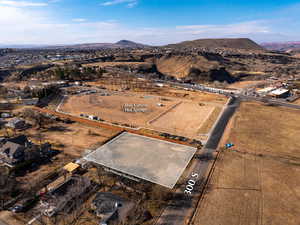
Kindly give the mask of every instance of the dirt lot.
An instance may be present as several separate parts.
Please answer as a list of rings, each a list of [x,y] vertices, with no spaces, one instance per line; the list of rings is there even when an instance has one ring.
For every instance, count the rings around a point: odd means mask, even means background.
[[[215,107],[213,111],[205,122],[203,123],[198,131],[199,134],[205,134],[209,133],[210,130],[219,116],[222,110],[222,108],[220,107]]]
[[[95,146],[100,146],[104,142],[111,138],[111,137],[117,133],[108,129],[91,127],[79,124],[80,123],[67,124],[59,123],[41,131],[42,139],[49,142],[56,148],[60,150],[63,150],[64,154],[67,154],[74,157],[79,157],[83,154],[86,149],[92,148]],[[25,134],[29,136],[32,139],[38,142],[39,138],[38,132],[34,129],[28,129]]]
[[[193,138],[197,137],[198,131],[204,122],[209,118],[216,106],[222,106],[224,99],[222,98],[218,99],[220,102],[216,100],[218,96],[206,95],[205,94],[201,95],[194,94],[193,96],[186,97],[186,93],[178,91],[180,92],[170,92],[171,97],[162,97],[145,93],[122,92],[118,92],[110,96],[101,96],[98,94],[75,96],[69,96],[58,110],[78,116],[81,114],[94,115],[106,121],[112,122],[116,122],[120,124],[134,125],[136,127],[143,127]],[[142,104],[146,108],[146,112],[124,112],[123,108],[125,104]],[[162,103],[164,106],[158,106],[158,103]]]
[[[231,122],[231,130],[226,131],[227,141],[233,142],[236,146],[232,149],[222,151],[216,164],[214,171],[203,199],[194,220],[194,225],[213,225],[217,224],[224,225],[251,225],[255,224],[259,225],[276,224],[295,225],[299,224],[300,206],[299,198],[300,194],[299,182],[300,178],[300,155],[299,151],[300,145],[299,141],[300,133],[300,111],[284,108],[263,106],[256,103],[242,103],[241,107]]]
[[[149,123],[156,128],[164,130],[165,129],[171,133],[180,134],[188,136],[192,136],[195,135],[195,131],[199,130],[203,123],[209,118],[215,107],[210,105],[200,105],[195,102],[183,102],[157,118]]]
[[[156,105],[160,102],[160,98],[156,96],[142,96],[126,94],[123,95],[119,94],[108,96],[102,96],[95,94],[92,95],[74,96],[69,97],[62,106],[61,110],[78,116],[83,113],[90,115],[95,115],[107,121],[114,122],[127,123],[132,124],[138,126],[142,126],[146,124],[146,122],[150,120],[157,115],[163,112],[169,107],[179,102],[178,101],[172,100],[163,102],[164,108]],[[123,110],[123,106],[126,104],[145,104],[146,112],[126,113]]]

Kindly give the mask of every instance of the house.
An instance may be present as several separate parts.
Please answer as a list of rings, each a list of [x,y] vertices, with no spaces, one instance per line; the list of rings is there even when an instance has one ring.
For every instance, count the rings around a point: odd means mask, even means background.
[[[26,126],[26,122],[22,119],[18,118],[14,118],[9,121],[8,122],[6,125],[6,127],[8,127],[14,129],[24,129]]]
[[[287,89],[282,88],[278,88],[278,89],[272,91],[268,94],[272,97],[279,98],[285,98],[289,97],[290,93],[291,92]]]
[[[119,210],[123,205],[124,200],[120,197],[111,193],[99,192],[94,199],[91,204],[91,208],[95,211],[96,215],[101,218],[100,224],[109,224],[109,221],[116,219],[118,216],[118,212]]]
[[[24,161],[24,153],[25,147],[16,143],[8,141],[0,148],[0,161],[1,161],[10,165],[13,165],[18,163]]]
[[[40,146],[34,144],[28,140],[26,136],[22,135],[14,138],[4,139],[2,139],[0,143],[0,162],[4,163],[12,167],[20,163],[24,162],[28,162],[32,160],[36,160],[40,158],[45,156],[46,157],[48,153],[51,148],[50,144],[46,143]]]
[[[50,191],[45,195],[43,197],[41,200],[41,204],[45,209],[43,214],[49,217],[50,217],[63,210],[69,211],[67,210],[79,201],[75,199],[79,199],[81,195],[82,195],[89,190],[88,189],[91,185],[91,181],[86,177],[81,176],[77,175],[70,176],[67,180]]]
[[[25,150],[26,148],[29,144],[30,143],[26,137],[27,136],[22,136],[24,135],[9,139],[2,139],[1,144],[2,142],[0,149],[0,161],[1,161],[10,165],[14,165],[20,162],[24,161],[25,157]]]

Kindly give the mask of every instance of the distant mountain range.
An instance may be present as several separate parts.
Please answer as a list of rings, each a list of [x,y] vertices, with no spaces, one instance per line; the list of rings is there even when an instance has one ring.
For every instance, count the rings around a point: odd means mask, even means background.
[[[260,45],[250,39],[246,38],[225,38],[221,39],[201,39],[190,41],[186,41],[174,44],[170,44],[161,47],[174,48],[210,48],[208,49],[217,48],[244,49],[251,50],[264,50],[262,49],[281,51],[287,52],[288,51],[300,51],[300,42],[285,42],[263,43]],[[151,46],[127,40],[121,40],[115,43],[89,43],[66,45],[36,45],[32,44],[24,45],[12,45],[0,44],[0,48],[18,48],[22,49],[29,48],[57,49],[105,49],[128,48],[146,48]]]
[[[264,43],[260,44],[265,48],[269,50],[273,50],[287,52],[291,52],[295,51],[299,52],[300,50],[300,41],[296,42],[282,42]]]
[[[100,49],[107,48],[105,49],[114,48],[144,48],[149,47],[149,46],[131,41],[127,40],[122,40],[115,43],[92,43],[80,44],[70,45],[52,46],[47,47],[50,48],[61,48],[82,49]]]
[[[23,49],[30,48],[37,48],[56,49],[99,49],[108,48],[106,49],[113,48],[143,48],[150,47],[150,46],[142,44],[127,40],[121,40],[115,43],[87,43],[83,44],[65,45],[10,45],[0,44],[0,48],[19,48]]]

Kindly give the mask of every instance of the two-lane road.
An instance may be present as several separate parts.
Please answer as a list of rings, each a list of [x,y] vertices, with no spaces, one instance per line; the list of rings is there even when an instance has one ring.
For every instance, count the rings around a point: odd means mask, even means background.
[[[156,225],[180,225],[187,224],[195,212],[199,201],[210,170],[212,166],[214,159],[214,154],[218,146],[228,122],[235,112],[239,105],[240,99],[232,97],[229,101],[223,111],[221,115],[216,122],[214,126],[206,144],[197,155],[189,169],[190,173],[197,173],[198,175],[195,187],[190,196],[185,196],[185,199],[179,198],[174,200],[171,205],[166,207],[166,208],[156,223]],[[184,194],[185,185],[183,185],[175,191],[180,195]],[[186,177],[186,183],[190,178],[191,177]]]

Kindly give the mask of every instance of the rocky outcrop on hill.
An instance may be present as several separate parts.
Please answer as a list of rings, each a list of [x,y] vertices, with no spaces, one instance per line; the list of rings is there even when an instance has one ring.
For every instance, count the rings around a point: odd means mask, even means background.
[[[176,55],[171,54],[152,59],[156,67],[158,72],[168,77],[172,77],[186,81],[195,82],[206,81],[204,82],[218,81],[231,83],[235,80],[218,61],[214,61],[218,58],[218,56],[208,55],[209,56],[197,55],[186,55],[182,54]],[[219,56],[219,60],[223,60],[221,56]]]

